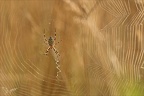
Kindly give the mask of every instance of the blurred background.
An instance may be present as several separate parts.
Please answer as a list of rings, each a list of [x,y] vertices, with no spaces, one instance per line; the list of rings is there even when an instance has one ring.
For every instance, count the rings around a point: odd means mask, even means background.
[[[143,24],[144,16],[144,0],[1,0],[0,3],[0,96],[144,96],[144,46],[144,28]],[[56,42],[61,42],[55,46],[61,57],[58,57],[53,50],[50,50],[47,56],[43,55],[48,47],[44,42],[44,29],[47,38],[57,35]]]

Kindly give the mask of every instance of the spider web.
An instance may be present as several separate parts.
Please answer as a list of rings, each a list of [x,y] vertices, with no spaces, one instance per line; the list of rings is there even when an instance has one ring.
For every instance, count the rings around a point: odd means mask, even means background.
[[[87,70],[86,71],[87,75],[86,75],[89,81],[88,84],[90,87],[85,90],[91,89],[89,93],[86,93],[91,96],[126,96],[142,96],[143,94],[143,59],[143,35],[143,4],[144,2],[141,0],[100,0],[102,1],[98,1],[97,7],[93,11],[89,11],[92,12],[88,16],[86,20],[84,19],[80,20],[76,18],[76,22],[82,23],[81,28],[82,33],[81,37],[83,37],[82,48],[82,52],[84,55],[84,61],[85,61],[84,65]],[[93,9],[95,8],[90,8]]]
[[[1,21],[0,30],[0,78],[0,95],[3,96],[51,96],[107,96],[143,96],[144,92],[143,82],[144,68],[143,61],[144,63],[143,48],[144,48],[143,41],[143,14],[144,4],[143,0],[76,0],[55,0],[56,2],[52,0],[44,1],[0,1],[0,23]],[[39,53],[45,52],[46,48],[43,43],[43,29],[48,27],[47,37],[54,33],[48,33],[54,25],[50,24],[53,15],[53,11],[59,15],[55,16],[59,32],[57,36],[61,35],[63,38],[62,44],[60,43],[62,56],[60,59],[61,71],[62,71],[59,75],[63,78],[58,81],[56,77],[58,71],[54,56],[50,52],[47,57]],[[50,8],[46,6],[50,4]],[[61,7],[55,7],[56,5]],[[58,45],[57,49],[60,49]]]
[[[99,93],[100,95],[107,96],[142,96],[144,88],[143,87],[143,68],[143,49],[143,6],[144,2],[141,0],[102,0],[98,6],[102,9],[96,9],[90,14],[95,16],[95,19],[90,16],[89,16],[87,21],[85,20],[82,21],[88,29],[87,30],[82,28],[83,34],[84,32],[87,36],[83,38],[85,42],[84,41],[82,45],[86,47],[84,53],[88,55],[84,58],[86,58],[86,62],[92,62],[86,65],[86,67],[88,71],[88,77],[90,81],[90,88],[93,89],[98,89],[96,90],[98,91],[94,90],[91,91],[91,95]],[[98,13],[99,10],[104,11],[106,12],[106,16],[103,18],[98,17],[102,14]],[[99,22],[103,22],[101,24],[102,28],[98,27],[97,25],[98,19],[103,19],[105,19]],[[113,19],[107,23],[107,17],[113,17]],[[103,24],[108,23],[105,25]]]

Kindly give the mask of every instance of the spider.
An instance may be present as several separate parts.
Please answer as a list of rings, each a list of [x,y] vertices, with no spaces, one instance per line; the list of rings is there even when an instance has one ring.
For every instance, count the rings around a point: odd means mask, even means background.
[[[55,46],[56,44],[60,43],[58,42],[55,44],[56,38],[56,29],[55,31],[55,35],[54,39],[51,35],[47,40],[45,33],[45,29],[44,31],[44,43],[49,46],[44,54],[44,55],[48,55],[49,50],[53,50],[57,56],[60,56],[59,52],[56,50]]]

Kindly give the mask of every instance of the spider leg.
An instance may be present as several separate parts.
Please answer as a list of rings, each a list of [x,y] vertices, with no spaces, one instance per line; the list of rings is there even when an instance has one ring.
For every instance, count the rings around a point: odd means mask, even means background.
[[[51,47],[47,48],[46,53],[45,51],[44,55],[47,55],[50,49],[50,48]]]
[[[60,40],[60,41],[55,43],[55,45],[59,44],[62,40]]]
[[[57,43],[54,44],[56,45],[60,43],[61,42],[57,42]]]
[[[57,51],[55,47],[53,47],[53,49],[55,53],[57,56],[57,57],[60,56],[59,52]]]
[[[54,39],[56,42],[56,28],[55,31],[55,35]]]
[[[44,29],[44,36],[43,34],[44,38],[44,43],[47,44],[48,44],[47,40],[48,41],[46,38],[45,31]]]

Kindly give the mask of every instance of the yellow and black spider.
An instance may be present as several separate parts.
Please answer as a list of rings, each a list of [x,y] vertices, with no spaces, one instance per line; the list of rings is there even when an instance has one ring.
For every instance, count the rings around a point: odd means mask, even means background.
[[[55,31],[55,35],[54,39],[51,35],[47,40],[45,33],[45,29],[44,31],[44,43],[49,46],[44,54],[47,55],[49,51],[50,50],[54,50],[54,51],[58,57],[59,56],[60,56],[59,52],[56,50],[55,46],[56,44],[60,43],[58,42],[55,44],[56,38],[56,29]]]

